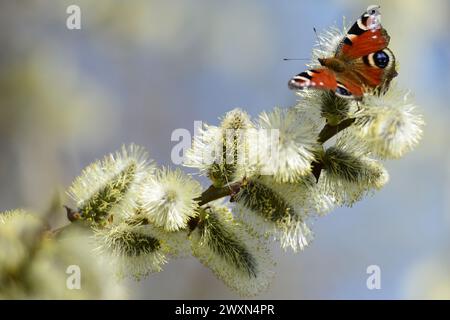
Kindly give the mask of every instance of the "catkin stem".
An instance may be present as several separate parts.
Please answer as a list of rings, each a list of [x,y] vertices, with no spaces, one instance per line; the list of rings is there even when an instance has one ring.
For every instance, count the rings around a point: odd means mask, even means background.
[[[216,187],[212,185],[205,190],[199,198],[195,199],[198,203],[201,206],[208,203],[213,201],[224,197],[229,196],[237,192],[242,183],[243,182],[239,181],[228,185],[223,187]]]
[[[319,134],[318,142],[321,144],[325,143],[328,140],[341,131],[345,129],[354,123],[355,119],[356,118],[349,118],[342,121],[338,124],[334,126],[332,126],[328,124],[326,124]]]
[[[349,118],[342,121],[338,124],[334,126],[326,124],[319,134],[318,142],[322,145],[331,138],[338,133],[343,130],[347,128],[355,122],[355,118]],[[319,161],[321,160],[317,160],[312,162],[312,172],[318,182],[321,172],[323,168],[323,163]]]

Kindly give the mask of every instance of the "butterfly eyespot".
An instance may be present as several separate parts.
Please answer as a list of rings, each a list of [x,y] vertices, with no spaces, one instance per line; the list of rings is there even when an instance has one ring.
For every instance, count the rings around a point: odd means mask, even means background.
[[[347,97],[347,98],[352,96],[352,95],[343,85],[339,83],[335,91],[336,95],[343,97]]]
[[[376,66],[380,68],[386,68],[388,65],[390,60],[388,54],[387,54],[382,50],[373,54],[373,60]]]
[[[379,10],[380,6],[376,5],[373,5],[368,7],[366,12],[370,15],[372,15],[379,14]]]

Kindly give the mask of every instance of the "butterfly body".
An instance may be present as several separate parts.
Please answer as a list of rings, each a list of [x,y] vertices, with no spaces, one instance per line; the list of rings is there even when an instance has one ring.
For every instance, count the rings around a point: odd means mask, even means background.
[[[334,57],[330,58],[319,58],[318,60],[321,65],[337,73],[343,72],[347,70],[348,68],[348,63],[338,58]]]
[[[345,98],[362,99],[364,93],[374,89],[383,92],[388,88],[390,82],[397,74],[395,67],[395,57],[391,50],[387,48],[390,38],[385,29],[381,28],[379,11],[377,6],[370,6],[367,10],[351,27],[336,49],[332,57],[319,58],[320,67],[305,71],[293,77],[289,82],[289,88],[295,90],[306,88],[313,88],[334,91],[336,95]]]

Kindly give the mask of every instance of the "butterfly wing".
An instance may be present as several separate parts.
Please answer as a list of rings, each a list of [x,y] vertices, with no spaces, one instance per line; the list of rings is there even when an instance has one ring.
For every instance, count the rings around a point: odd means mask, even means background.
[[[293,77],[288,83],[289,89],[296,90],[307,88],[311,88],[334,91],[336,95],[345,98],[354,98],[359,99],[364,94],[358,81],[352,74],[346,73],[341,74],[335,73],[331,70],[326,68],[319,68],[305,71]]]
[[[347,61],[360,58],[383,49],[388,46],[390,38],[386,30],[380,24],[381,15],[376,6],[370,6],[352,26],[348,31],[336,50],[336,57]]]
[[[392,79],[397,76],[395,56],[391,50],[387,48],[390,38],[386,30],[381,26],[380,19],[379,6],[370,6],[352,26],[338,47],[336,53],[335,57],[349,64],[348,72],[341,74],[340,79],[343,83],[350,82],[359,82],[362,90],[375,89],[382,93],[386,91]]]
[[[375,89],[375,93],[384,93],[388,88],[391,81],[397,74],[395,67],[395,58],[392,52],[389,48],[385,48],[385,49],[375,52],[352,61],[352,66],[345,72],[335,74],[337,83],[338,85],[335,91],[336,95],[346,98],[353,98],[357,100],[362,99],[364,92]]]
[[[335,92],[336,95],[340,97],[350,99],[361,100],[363,96],[364,91],[362,90],[364,89],[358,79],[353,76],[355,75],[349,72],[341,73],[336,75],[337,85]]]
[[[305,71],[295,76],[289,80],[288,85],[291,90],[296,90],[313,87],[314,88],[327,90],[331,90],[335,91],[337,87],[336,75],[333,71],[325,68],[318,68]]]
[[[351,73],[355,75],[364,86],[370,89],[377,89],[380,93],[384,93],[387,90],[392,79],[397,76],[395,55],[388,47],[379,51],[367,55],[353,61],[351,71]]]

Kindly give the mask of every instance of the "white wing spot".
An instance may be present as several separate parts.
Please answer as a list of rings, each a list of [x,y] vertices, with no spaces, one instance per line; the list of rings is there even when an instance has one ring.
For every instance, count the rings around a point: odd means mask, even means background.
[[[358,27],[363,30],[368,30],[367,26],[362,23],[361,19],[358,19],[357,22]]]

